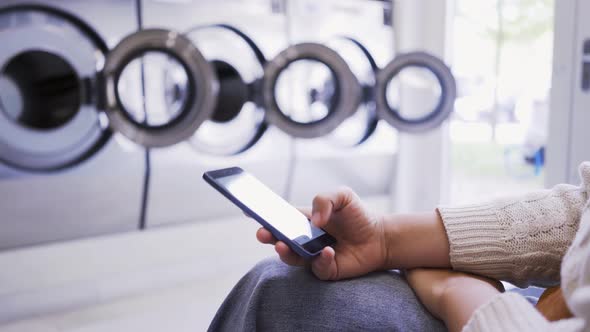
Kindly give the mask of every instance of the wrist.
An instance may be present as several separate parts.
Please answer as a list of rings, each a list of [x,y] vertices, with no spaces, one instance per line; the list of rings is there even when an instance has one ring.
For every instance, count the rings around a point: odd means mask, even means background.
[[[389,270],[395,268],[391,261],[391,244],[396,242],[395,235],[395,225],[387,222],[387,218],[383,215],[381,215],[376,218],[375,227],[377,234],[378,232],[379,245],[381,253],[381,261],[380,270]]]
[[[382,232],[383,250],[385,254],[384,265],[386,269],[409,269],[421,267],[444,268],[450,268],[449,243],[443,223],[440,216],[435,210],[431,212],[410,214],[398,214],[383,216],[380,220]]]

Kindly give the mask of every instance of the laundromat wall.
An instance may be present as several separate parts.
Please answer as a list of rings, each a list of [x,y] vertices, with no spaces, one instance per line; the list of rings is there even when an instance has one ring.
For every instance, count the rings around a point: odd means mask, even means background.
[[[447,192],[448,128],[445,121],[454,108],[455,88],[446,53],[446,1],[432,0],[377,1],[371,0],[102,0],[3,0],[0,4],[0,268],[0,323],[63,310],[101,304],[117,298],[196,280],[216,280],[237,278],[259,260],[275,253],[255,240],[256,223],[244,217],[241,212],[202,180],[204,171],[233,166],[243,167],[295,206],[309,206],[314,195],[349,185],[370,207],[384,211],[412,211],[428,209],[443,201]],[[208,316],[228,290],[219,283],[204,286],[217,291],[215,299],[203,296]]]
[[[7,1],[0,5],[1,36],[7,40],[16,35],[23,36],[0,50],[2,69],[0,98],[4,112],[0,112],[0,180],[2,223],[0,250],[103,234],[202,221],[236,215],[238,211],[200,179],[204,171],[237,165],[252,173],[295,205],[309,205],[315,194],[347,185],[364,197],[389,196],[395,183],[398,131],[428,131],[437,127],[444,118],[429,117],[405,120],[395,110],[399,92],[390,92],[390,82],[401,68],[391,60],[396,59],[392,3],[380,1],[307,1],[260,0],[238,1],[112,1],[101,5],[78,1]],[[420,55],[408,58],[404,65],[427,67],[432,59],[421,60]]]
[[[407,195],[424,205],[437,203],[443,188],[425,194],[412,189],[420,181],[407,174],[414,165],[426,163],[433,168],[443,160],[437,147],[444,141],[444,121],[452,110],[456,87],[439,46],[409,45],[396,30],[396,8],[390,1],[330,0],[166,1],[162,0],[89,2],[85,1],[6,1],[0,4],[0,40],[9,40],[0,51],[0,196],[1,225],[0,250],[106,234],[198,222],[206,222],[239,214],[238,210],[211,189],[201,178],[204,171],[237,165],[250,172],[295,205],[310,205],[313,195],[347,185],[366,198],[383,197],[390,209],[413,209],[412,202],[396,200],[394,187],[404,187]],[[435,145],[433,156],[417,161],[414,153],[398,147],[400,142],[414,149]],[[413,114],[399,109],[421,109],[420,102],[435,100],[425,114]],[[443,183],[441,173],[425,180]],[[419,69],[415,74],[406,73],[407,68]],[[417,11],[411,8],[404,18]]]

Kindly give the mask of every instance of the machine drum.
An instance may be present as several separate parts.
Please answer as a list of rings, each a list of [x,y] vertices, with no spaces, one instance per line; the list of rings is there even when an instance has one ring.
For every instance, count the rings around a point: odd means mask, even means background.
[[[212,62],[219,79],[220,85],[218,100],[212,119],[214,121],[220,123],[228,122],[236,118],[243,106],[248,101],[249,95],[248,86],[243,80],[237,70],[229,64],[223,61],[216,60]]]
[[[266,60],[262,52],[255,42],[244,32],[233,26],[222,24],[216,24],[192,27],[186,34],[201,50],[215,72],[219,82],[219,93],[212,115],[189,140],[192,146],[198,151],[213,155],[228,156],[240,154],[255,146],[265,133],[268,126],[264,119],[265,111],[261,104],[258,91]]]

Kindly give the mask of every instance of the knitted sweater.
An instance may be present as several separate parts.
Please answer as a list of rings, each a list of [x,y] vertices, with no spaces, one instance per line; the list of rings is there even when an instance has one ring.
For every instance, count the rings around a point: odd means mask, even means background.
[[[516,198],[496,200],[488,203],[457,207],[438,207],[450,242],[450,255],[452,267],[456,270],[464,271],[511,282],[519,286],[535,285],[546,286],[561,284],[565,300],[574,318],[549,323],[523,296],[509,292],[498,295],[477,310],[462,331],[536,331],[590,331],[590,162],[584,162],[579,166],[581,186],[558,185],[551,189],[537,192]]]

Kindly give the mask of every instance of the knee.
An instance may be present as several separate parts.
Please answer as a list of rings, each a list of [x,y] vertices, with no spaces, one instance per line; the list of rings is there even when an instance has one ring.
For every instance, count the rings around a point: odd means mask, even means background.
[[[251,270],[251,272],[263,272],[267,270],[272,270],[281,269],[287,265],[275,257],[270,257],[262,260],[255,265]]]
[[[247,277],[256,279],[257,283],[257,286],[262,286],[271,284],[275,285],[276,284],[290,283],[296,279],[307,278],[311,276],[311,273],[302,267],[296,267],[290,266],[284,263],[277,258],[267,258],[258,263],[248,272]]]

